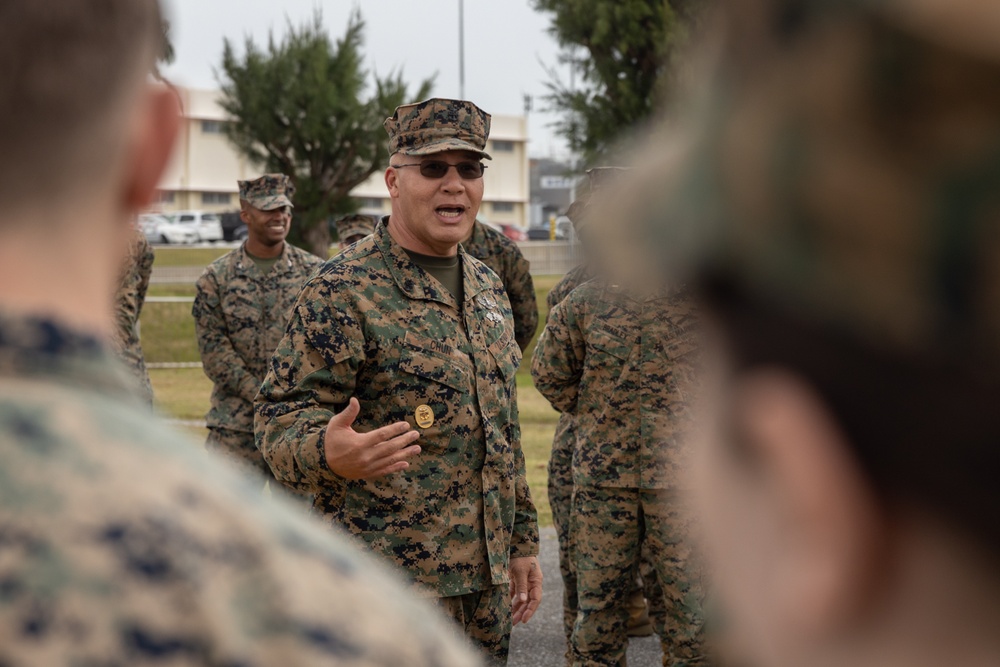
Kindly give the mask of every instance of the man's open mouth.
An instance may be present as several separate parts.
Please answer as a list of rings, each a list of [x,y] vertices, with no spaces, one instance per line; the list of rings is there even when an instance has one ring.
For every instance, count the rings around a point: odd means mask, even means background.
[[[457,218],[463,215],[465,211],[465,207],[456,205],[457,206],[442,206],[437,208],[436,212],[443,217],[450,218]]]

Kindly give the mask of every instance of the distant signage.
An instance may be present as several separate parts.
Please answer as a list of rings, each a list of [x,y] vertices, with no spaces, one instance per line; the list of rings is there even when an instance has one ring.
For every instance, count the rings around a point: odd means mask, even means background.
[[[551,175],[544,175],[540,177],[540,189],[549,189],[568,190],[573,188],[576,180],[574,177]]]

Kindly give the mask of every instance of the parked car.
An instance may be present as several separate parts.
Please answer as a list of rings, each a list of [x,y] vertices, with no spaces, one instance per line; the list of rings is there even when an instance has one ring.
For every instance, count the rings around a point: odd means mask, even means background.
[[[543,226],[532,227],[528,229],[527,234],[529,240],[550,240],[550,232],[549,227],[547,224]]]
[[[503,233],[510,239],[516,242],[527,241],[528,237],[527,232],[519,226],[513,224],[503,223],[499,223]]]
[[[172,221],[189,227],[195,230],[199,241],[223,241],[223,231],[219,214],[200,211],[180,211],[172,213],[168,216]]]
[[[199,242],[197,230],[190,225],[185,225],[175,222],[163,215],[151,214],[139,215],[139,227],[145,236],[148,242],[163,244],[185,244]]]
[[[237,241],[241,242],[247,239],[248,235],[248,227],[244,224],[240,225],[242,226],[234,228],[233,230],[231,238],[232,241]]]

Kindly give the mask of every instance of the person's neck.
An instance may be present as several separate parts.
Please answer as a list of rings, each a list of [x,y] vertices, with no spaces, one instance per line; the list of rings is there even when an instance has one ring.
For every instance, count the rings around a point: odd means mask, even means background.
[[[856,619],[848,640],[816,661],[811,658],[795,663],[823,667],[837,667],[848,664],[858,667],[924,667],[998,665],[1000,660],[1000,578],[995,558],[955,535],[952,529],[933,519],[913,514],[902,519],[897,531],[899,543],[887,548],[887,566],[879,578],[874,603],[863,618]]]
[[[406,250],[424,255],[438,257],[452,257],[458,254],[458,244],[441,246],[431,246],[415,237],[404,224],[400,223],[397,215],[393,213],[388,220],[387,229],[393,240]]]
[[[245,248],[249,254],[260,259],[270,259],[279,257],[282,253],[285,245],[285,240],[275,245],[268,245],[260,242],[255,239],[248,237]]]
[[[111,223],[112,217],[93,210],[83,214],[75,207],[70,211],[34,213],[0,217],[0,310],[13,315],[48,317],[88,333],[107,338],[113,329],[113,298],[130,232],[127,222]]]

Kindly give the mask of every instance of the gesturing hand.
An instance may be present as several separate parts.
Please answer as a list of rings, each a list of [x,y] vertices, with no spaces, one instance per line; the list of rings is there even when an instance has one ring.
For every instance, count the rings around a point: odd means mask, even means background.
[[[407,460],[420,453],[420,447],[412,444],[419,436],[419,432],[411,429],[407,422],[399,422],[365,433],[356,432],[352,426],[360,411],[360,403],[352,396],[347,407],[329,420],[324,441],[324,451],[329,469],[343,478],[352,480],[376,478],[405,469],[409,466]]]

